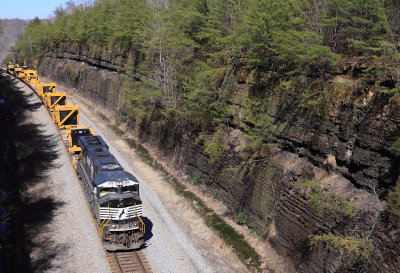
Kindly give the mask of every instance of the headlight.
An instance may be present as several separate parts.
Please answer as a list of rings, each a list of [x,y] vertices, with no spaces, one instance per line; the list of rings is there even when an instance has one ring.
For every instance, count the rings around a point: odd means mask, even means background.
[[[115,228],[117,226],[114,224],[112,224],[112,228]]]

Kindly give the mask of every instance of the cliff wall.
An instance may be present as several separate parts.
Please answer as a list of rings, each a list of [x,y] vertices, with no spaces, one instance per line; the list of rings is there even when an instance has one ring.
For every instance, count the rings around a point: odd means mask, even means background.
[[[256,159],[243,149],[242,132],[233,125],[223,128],[227,139],[224,153],[215,163],[211,163],[201,144],[195,141],[197,136],[175,121],[156,122],[155,118],[143,121],[137,128],[139,137],[144,141],[152,139],[172,165],[189,175],[199,177],[198,181],[214,191],[234,212],[245,212],[247,224],[267,240],[271,241],[279,252],[292,258],[300,272],[361,272],[397,272],[398,268],[400,234],[398,227],[388,224],[386,203],[382,201],[390,186],[394,185],[398,175],[398,163],[390,153],[389,148],[400,134],[399,124],[400,108],[397,103],[391,102],[385,93],[360,88],[358,82],[351,77],[351,73],[346,73],[331,80],[333,89],[329,98],[330,103],[312,109],[299,107],[299,102],[289,92],[271,96],[273,122],[277,129],[275,135],[276,140],[283,148],[261,148]],[[81,95],[114,111],[122,108],[121,79],[115,71],[120,68],[122,63],[112,63],[106,59],[96,61],[72,52],[66,53],[51,53],[39,61],[39,73],[73,88]],[[343,238],[356,238],[360,242],[370,241],[374,249],[363,255],[363,246],[348,249],[343,241],[336,245],[327,241],[311,246],[310,235],[330,234]],[[236,82],[237,100],[234,106],[240,114],[240,100],[251,86],[245,79]],[[317,181],[320,188],[305,187],[302,179]],[[238,80],[242,71],[238,70]],[[132,125],[136,121],[128,121]]]

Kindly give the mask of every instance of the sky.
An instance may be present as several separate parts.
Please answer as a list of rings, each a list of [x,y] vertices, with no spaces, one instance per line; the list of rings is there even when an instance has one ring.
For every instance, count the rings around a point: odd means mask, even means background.
[[[41,19],[47,19],[51,14],[52,16],[54,10],[61,5],[66,6],[63,4],[69,0],[0,0],[0,19],[16,19],[14,18],[23,19],[32,19],[37,16]],[[80,1],[74,1],[76,3]]]

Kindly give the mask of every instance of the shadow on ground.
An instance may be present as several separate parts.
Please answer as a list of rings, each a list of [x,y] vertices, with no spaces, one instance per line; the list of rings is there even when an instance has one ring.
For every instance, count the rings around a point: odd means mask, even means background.
[[[30,272],[55,271],[51,264],[53,259],[65,251],[66,246],[56,244],[48,237],[41,235],[40,239],[36,238],[38,231],[42,234],[54,216],[55,212],[62,204],[51,198],[40,195],[32,195],[29,190],[37,185],[45,176],[45,172],[57,167],[54,162],[58,157],[56,142],[58,135],[50,135],[44,131],[43,126],[28,120],[27,117],[42,105],[38,103],[29,103],[30,97],[36,95],[27,95],[18,88],[15,80],[2,73],[0,79],[0,192],[1,223],[6,232],[0,234],[1,253],[2,264],[0,271],[9,272]],[[31,253],[37,258],[32,260]]]
[[[143,222],[145,225],[145,229],[144,240],[145,242],[151,239],[153,236],[152,230],[153,224],[150,219],[146,217],[142,217]]]

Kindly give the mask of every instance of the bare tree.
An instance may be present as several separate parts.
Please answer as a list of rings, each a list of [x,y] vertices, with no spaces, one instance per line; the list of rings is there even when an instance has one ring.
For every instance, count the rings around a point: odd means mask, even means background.
[[[0,62],[4,62],[3,61],[9,53],[9,51],[11,48],[15,43],[18,37],[18,35],[22,33],[25,29],[29,22],[29,20],[11,19],[3,19],[5,20],[0,20],[0,29],[2,29],[2,33],[0,30]]]

